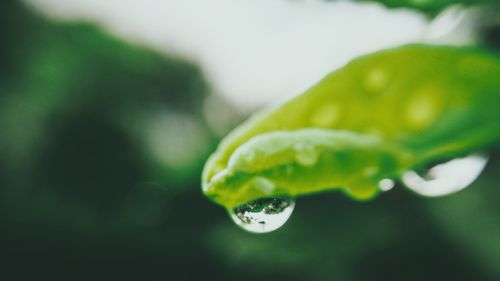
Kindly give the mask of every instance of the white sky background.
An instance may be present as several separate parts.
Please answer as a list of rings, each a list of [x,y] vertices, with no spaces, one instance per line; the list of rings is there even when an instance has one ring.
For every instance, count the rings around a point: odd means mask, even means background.
[[[464,24],[463,15],[455,11],[432,25],[421,15],[409,10],[388,10],[377,4],[342,2],[268,0],[24,0],[46,14],[64,20],[83,20],[97,23],[112,33],[129,41],[150,47],[168,55],[180,55],[199,65],[216,91],[224,95],[241,108],[251,109],[266,103],[298,94],[317,82],[325,75],[359,55],[410,42],[435,41],[461,43],[470,42],[470,27],[459,28],[461,34],[448,35],[449,31],[457,30],[457,24]]]

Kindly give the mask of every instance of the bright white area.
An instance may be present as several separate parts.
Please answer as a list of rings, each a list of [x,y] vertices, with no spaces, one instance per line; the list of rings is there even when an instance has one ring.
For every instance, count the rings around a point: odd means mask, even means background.
[[[475,154],[462,158],[458,158],[435,166],[429,169],[424,177],[413,171],[409,171],[403,174],[402,180],[407,187],[417,193],[424,196],[433,197],[443,196],[457,192],[467,187],[474,182],[484,169],[488,161],[488,157],[483,155]]]
[[[449,32],[459,24],[459,15],[453,15],[433,27],[422,15],[407,9],[389,10],[377,4],[370,3],[306,1],[265,0],[56,0],[24,0],[37,9],[53,17],[63,20],[83,20],[97,23],[112,33],[131,42],[149,47],[169,55],[179,55],[199,65],[217,93],[221,93],[242,109],[253,109],[264,104],[299,94],[331,71],[362,54],[411,42],[433,41],[442,43],[453,42],[453,37],[442,40],[444,34],[449,37]],[[467,42],[470,36],[466,33],[459,36],[459,42]]]

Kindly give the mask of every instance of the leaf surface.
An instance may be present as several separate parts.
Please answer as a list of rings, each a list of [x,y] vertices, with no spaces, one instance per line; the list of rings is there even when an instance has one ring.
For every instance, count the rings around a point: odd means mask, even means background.
[[[356,199],[369,199],[378,193],[378,182],[385,178],[397,179],[406,170],[415,169],[437,160],[442,160],[493,147],[500,140],[500,59],[494,55],[475,48],[437,47],[410,45],[361,57],[329,75],[306,92],[284,103],[256,114],[228,135],[206,163],[202,179],[203,191],[210,198],[227,208],[231,208],[254,199],[279,195],[299,196],[315,192],[339,189]]]

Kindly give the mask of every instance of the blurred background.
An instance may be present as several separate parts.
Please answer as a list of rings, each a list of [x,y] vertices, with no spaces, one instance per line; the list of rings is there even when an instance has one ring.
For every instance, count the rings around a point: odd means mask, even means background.
[[[204,162],[224,135],[257,109],[299,93],[328,73],[356,56],[410,42],[441,44],[478,44],[497,50],[500,46],[500,14],[497,9],[453,6],[434,16],[403,8],[390,10],[376,3],[340,1],[233,0],[185,1],[5,0],[0,6],[0,280],[402,280],[500,280],[500,191],[498,187],[500,154],[493,152],[485,172],[471,187],[457,194],[440,198],[423,198],[399,186],[368,203],[355,202],[334,192],[299,199],[293,215],[285,226],[271,234],[259,235],[247,233],[235,226],[222,208],[209,201],[201,194],[200,177]]]

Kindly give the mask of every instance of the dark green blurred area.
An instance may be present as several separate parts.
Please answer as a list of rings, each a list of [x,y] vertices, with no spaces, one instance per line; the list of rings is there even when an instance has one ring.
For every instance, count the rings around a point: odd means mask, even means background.
[[[500,280],[500,192],[498,188],[499,154],[493,155],[486,171],[473,186],[458,194],[439,199],[421,198],[399,187],[368,203],[354,202],[335,192],[299,199],[293,216],[282,229],[267,235],[256,235],[243,232],[232,223],[223,210],[202,196],[199,184],[202,165],[221,137],[210,125],[206,116],[206,100],[215,97],[197,67],[178,59],[165,57],[148,50],[125,44],[89,24],[58,24],[36,15],[18,2],[4,1],[0,4],[0,203],[0,280],[350,280]],[[221,99],[219,111],[232,112],[233,127],[241,118]],[[495,45],[494,32],[485,37]]]

